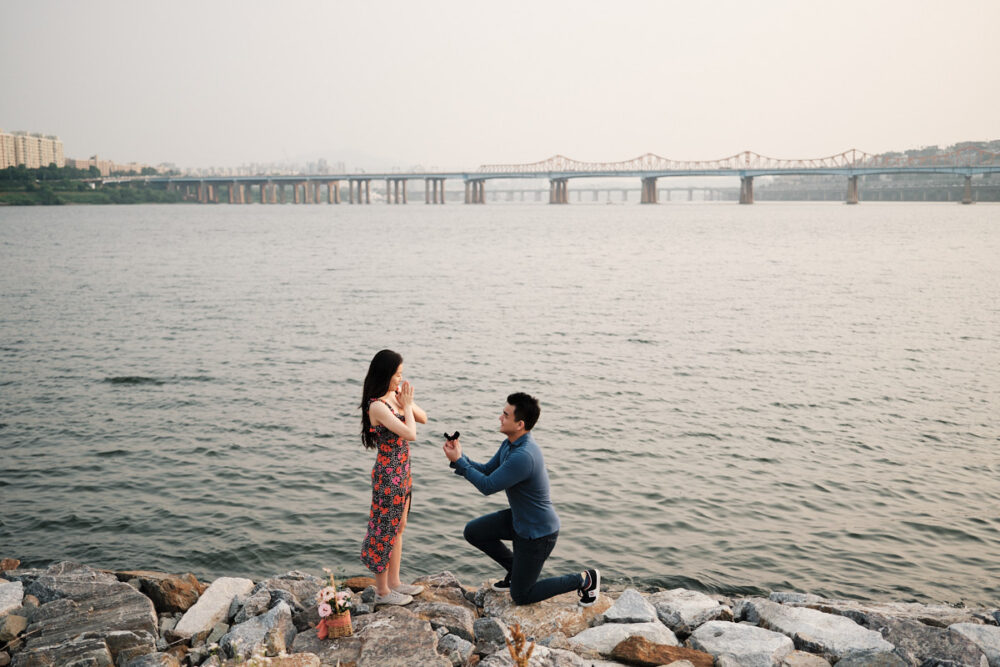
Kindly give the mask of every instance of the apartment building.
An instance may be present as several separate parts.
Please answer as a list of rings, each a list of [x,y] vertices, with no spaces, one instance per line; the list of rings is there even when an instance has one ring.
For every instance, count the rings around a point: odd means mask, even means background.
[[[20,131],[9,133],[0,131],[0,168],[22,165],[28,168],[37,168],[54,163],[60,167],[65,166],[63,144],[56,136]]]

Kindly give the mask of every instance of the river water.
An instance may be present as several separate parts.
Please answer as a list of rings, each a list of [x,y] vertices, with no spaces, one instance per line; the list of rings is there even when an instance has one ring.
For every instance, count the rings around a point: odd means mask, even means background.
[[[468,455],[485,461],[499,444],[498,416],[508,392],[522,389],[540,397],[543,412],[534,433],[546,456],[563,531],[545,572],[554,574],[596,565],[615,582],[743,593],[793,589],[831,596],[994,604],[1000,600],[1000,207],[987,204],[769,204],[696,203],[656,205],[159,206],[0,208],[0,554],[33,567],[68,558],[98,566],[261,577],[293,569],[363,573],[358,557],[368,512],[371,454],[359,444],[361,383],[373,352],[389,346],[405,356],[405,372],[431,419],[413,445],[414,503],[404,549],[404,579],[449,569],[471,585],[499,572],[462,540],[464,522],[504,506],[503,493],[486,498],[447,468],[439,433],[459,429]]]

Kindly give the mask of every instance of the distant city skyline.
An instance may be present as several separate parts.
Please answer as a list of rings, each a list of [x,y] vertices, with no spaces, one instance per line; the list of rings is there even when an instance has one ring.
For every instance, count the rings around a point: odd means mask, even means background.
[[[105,0],[82,4],[59,0],[11,1],[3,9],[8,30],[0,44],[0,127],[59,135],[68,157],[105,156],[120,162],[172,163],[181,168],[234,168],[251,164],[343,163],[348,169],[472,169],[485,162],[528,163],[560,154],[584,161],[621,161],[648,152],[676,159],[717,159],[746,149],[778,158],[822,157],[854,147],[872,153],[1000,138],[1000,91],[988,69],[1000,56],[993,29],[1000,24],[1000,3],[990,0],[803,3],[781,0],[769,2],[515,2],[497,6],[452,2],[360,4],[293,0],[282,5],[179,2],[163,5]]]

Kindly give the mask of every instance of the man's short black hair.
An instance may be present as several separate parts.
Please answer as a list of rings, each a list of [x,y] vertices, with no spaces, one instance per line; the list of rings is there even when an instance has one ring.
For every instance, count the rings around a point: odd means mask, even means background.
[[[507,398],[507,403],[514,408],[514,416],[515,420],[524,422],[526,432],[530,431],[538,420],[540,413],[540,408],[537,399],[523,392],[511,393]]]

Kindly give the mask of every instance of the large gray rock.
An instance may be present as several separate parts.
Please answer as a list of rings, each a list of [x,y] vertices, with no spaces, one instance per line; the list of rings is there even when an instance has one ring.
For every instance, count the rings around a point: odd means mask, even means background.
[[[599,661],[585,660],[571,651],[535,645],[528,663],[529,667],[593,667],[600,664],[616,665],[620,663],[606,663]],[[479,663],[479,667],[514,667],[515,663],[508,652],[492,654]]]
[[[895,647],[883,638],[880,633],[864,628],[848,618],[803,607],[789,607],[761,598],[755,598],[747,601],[746,610],[747,619],[763,628],[773,630],[786,635],[794,641],[796,648],[821,655],[834,663],[854,653],[868,653],[891,652]]]
[[[246,595],[255,587],[251,580],[242,578],[221,577],[215,580],[201,596],[195,604],[186,611],[176,626],[171,632],[179,638],[206,637],[217,623],[226,620],[233,598],[238,595]]]
[[[657,620],[656,622],[626,624],[620,623],[609,623],[593,627],[583,631],[569,638],[569,645],[574,651],[610,655],[613,650],[619,643],[632,636],[641,636],[655,643],[673,646],[678,646],[679,642],[673,632]]]
[[[261,649],[266,656],[274,656],[285,651],[292,646],[296,633],[292,620],[291,610],[286,603],[282,602],[266,613],[252,618],[245,622],[231,628],[229,632],[220,639],[219,646],[231,657],[245,660]]]
[[[953,631],[973,642],[986,656],[990,667],[1000,667],[1000,627],[975,624],[971,623],[959,623],[949,626],[949,630]]]
[[[123,660],[154,651],[157,634],[157,619],[152,601],[127,584],[121,583],[113,576],[74,563],[61,563],[51,567],[29,584],[27,590],[47,601],[32,612],[31,621],[25,632],[25,646],[16,656],[18,666],[66,664],[81,660],[100,663],[108,655],[113,662],[121,656]]]
[[[689,639],[692,648],[712,654],[719,665],[726,661],[746,667],[772,667],[794,651],[794,646],[792,640],[780,633],[744,624],[738,624],[727,621],[710,621],[696,628]]]
[[[32,594],[43,604],[64,598],[77,600],[93,598],[103,593],[108,585],[119,583],[116,577],[110,574],[96,570],[87,566],[71,562],[61,562],[50,567],[25,587],[25,594]]]
[[[656,610],[659,620],[676,633],[685,636],[704,623],[714,620],[731,621],[733,618],[731,608],[700,592],[679,588],[652,594],[647,598]]]
[[[251,618],[261,615],[270,608],[271,594],[267,589],[260,589],[245,598],[242,605],[236,614],[233,623],[237,625],[245,622]]]
[[[476,645],[476,652],[482,654],[489,654],[506,650],[507,642],[513,640],[510,631],[500,619],[489,617],[475,619],[473,626]]]
[[[810,594],[788,593],[771,593],[770,600],[788,605],[802,606],[829,613],[846,616],[862,625],[870,626],[861,619],[869,615],[918,621],[927,625],[944,628],[956,623],[980,623],[990,615],[990,610],[984,609],[951,607],[946,605],[931,605],[895,602],[873,603],[849,600],[826,599]]]
[[[612,600],[606,595],[601,595],[595,604],[589,607],[580,607],[577,594],[573,592],[563,594],[529,605],[514,605],[509,594],[494,591],[487,588],[484,598],[483,615],[501,619],[508,628],[518,624],[526,636],[548,645],[562,641],[590,627],[597,617],[612,606]]]
[[[602,616],[603,622],[610,623],[646,623],[658,621],[657,612],[653,605],[648,602],[644,596],[636,590],[629,588],[622,592],[615,602]]]
[[[276,598],[275,591],[285,591],[294,596],[292,600],[284,598],[294,612],[297,607],[307,608],[316,606],[315,598],[318,592],[328,584],[328,580],[300,571],[289,571],[287,573],[266,579],[260,582],[259,586],[271,592],[272,598]],[[342,586],[338,581],[338,589]],[[272,604],[277,600],[272,599]]]
[[[36,645],[31,651],[24,650],[14,655],[11,663],[12,667],[47,667],[71,665],[84,665],[88,667],[113,667],[114,659],[106,643],[102,639],[89,637],[68,639],[53,644],[43,645]]]
[[[313,654],[319,657],[321,665],[344,665],[357,664],[361,654],[362,639],[356,636],[352,636],[322,640],[318,639],[316,631],[312,630],[298,633],[293,641],[291,652],[296,655],[301,654]]]
[[[451,633],[471,642],[475,640],[474,624],[476,617],[468,608],[441,602],[428,602],[409,606],[409,610],[421,618],[430,622],[433,629],[444,627]]]
[[[135,658],[128,662],[124,663],[124,667],[181,667],[180,663],[174,655],[166,653],[154,653],[145,655]]]
[[[454,634],[446,634],[438,640],[438,652],[451,660],[453,667],[464,664],[471,656],[475,648],[474,644]]]
[[[356,621],[356,635],[362,641],[357,667],[409,667],[416,665],[431,667],[451,667],[451,661],[437,652],[438,636],[429,623],[402,607],[386,607],[377,613],[364,616]]]
[[[22,582],[18,581],[0,584],[0,617],[20,607],[24,597],[24,586]]]
[[[941,663],[975,667],[987,667],[987,660],[983,653],[973,641],[955,631],[925,624],[915,620],[880,617],[874,614],[867,614],[864,619],[874,625],[865,625],[870,629],[879,631],[884,638],[896,647],[895,652],[912,665],[933,664]]]
[[[780,667],[830,667],[830,662],[819,656],[805,652],[796,650],[785,656],[780,663]]]
[[[911,664],[893,652],[889,653],[885,652],[863,652],[852,654],[837,662],[837,667],[911,667]],[[934,661],[921,665],[921,667],[965,667],[952,663],[941,663]]]

